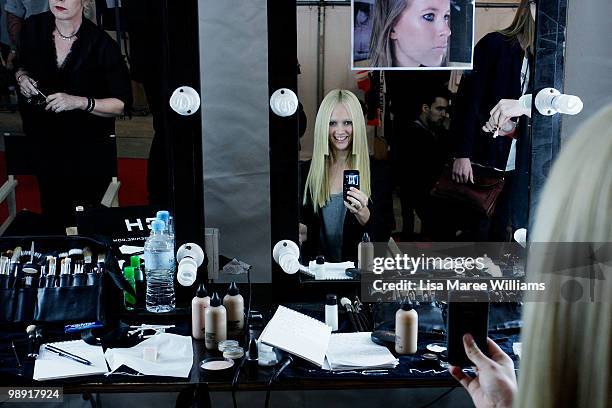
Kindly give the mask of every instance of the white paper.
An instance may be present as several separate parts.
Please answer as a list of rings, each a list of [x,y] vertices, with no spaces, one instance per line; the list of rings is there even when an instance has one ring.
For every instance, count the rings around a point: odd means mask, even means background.
[[[264,343],[281,349],[289,353],[294,354],[322,367],[325,359],[325,353],[327,349],[331,332],[331,327],[313,318],[293,310],[280,305],[274,315],[261,334],[259,340]]]
[[[75,377],[80,376],[97,375],[107,373],[108,369],[101,346],[91,345],[81,340],[70,341],[51,343],[55,347],[83,358],[90,361],[93,365],[88,365],[80,363],[68,358],[60,356],[47,350],[44,345],[41,345],[39,355],[35,362],[33,379],[39,381]]]
[[[329,367],[333,370],[371,368],[394,368],[399,362],[386,347],[373,343],[370,332],[360,332],[356,333],[333,333],[330,338],[329,345],[326,356],[329,363]]]
[[[178,335],[169,333],[160,333],[149,338],[135,346],[130,348],[124,348],[106,349],[105,356],[107,361],[111,369],[111,373],[117,370],[121,365],[125,365],[136,371],[145,375],[152,375],[188,378],[193,362],[193,354],[191,337]],[[144,360],[143,350],[147,347],[155,347],[157,350],[157,357],[156,361],[150,361]]]

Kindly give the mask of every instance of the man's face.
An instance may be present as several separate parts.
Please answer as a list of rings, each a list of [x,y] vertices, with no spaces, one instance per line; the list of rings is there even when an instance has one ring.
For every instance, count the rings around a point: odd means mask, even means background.
[[[429,126],[441,126],[443,122],[447,115],[448,101],[446,98],[436,97],[434,102],[428,109],[427,114],[427,121]],[[427,109],[427,105],[424,105],[424,109]]]

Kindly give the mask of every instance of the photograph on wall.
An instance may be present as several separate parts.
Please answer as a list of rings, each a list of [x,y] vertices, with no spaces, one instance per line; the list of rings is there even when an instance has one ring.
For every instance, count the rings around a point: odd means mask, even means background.
[[[472,69],[474,34],[474,0],[351,0],[352,6],[352,69],[393,70],[435,70]]]

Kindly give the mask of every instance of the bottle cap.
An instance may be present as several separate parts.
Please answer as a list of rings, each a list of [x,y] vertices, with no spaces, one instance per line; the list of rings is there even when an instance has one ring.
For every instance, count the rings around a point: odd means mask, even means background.
[[[221,300],[218,295],[216,291],[212,296],[210,304],[212,308],[213,307],[217,307],[221,306]]]
[[[337,305],[337,296],[334,294],[328,294],[326,298],[326,304],[329,305]]]
[[[248,351],[248,360],[253,361],[259,360],[258,359],[258,345],[256,339],[253,337],[251,337],[249,342]]]
[[[170,218],[169,211],[165,210],[161,210],[156,213],[156,219],[164,221],[166,224],[169,219]]]
[[[371,242],[370,238],[367,232],[363,234],[361,242]]]
[[[321,265],[323,265],[325,262],[325,257],[321,255],[320,255],[316,257],[316,264]]]
[[[128,280],[130,280],[130,281],[134,279],[134,268],[132,267],[125,267],[123,273],[124,277]]]
[[[208,294],[204,284],[200,284],[196,292],[196,296],[199,298],[203,298],[207,296]]]
[[[152,231],[159,232],[163,231],[164,227],[165,229],[165,225],[164,221],[157,219],[151,222],[151,227]]]
[[[235,296],[239,294],[239,290],[235,282],[231,282],[227,294],[231,296]]]
[[[130,259],[130,266],[136,268],[140,268],[140,262],[141,264],[140,256],[136,256],[131,256]]]
[[[408,311],[413,310],[413,305],[411,301],[405,301],[401,303],[401,309],[405,311]]]

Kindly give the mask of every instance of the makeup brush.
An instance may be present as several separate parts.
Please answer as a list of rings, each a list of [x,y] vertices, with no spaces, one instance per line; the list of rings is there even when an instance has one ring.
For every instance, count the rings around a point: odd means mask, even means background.
[[[53,256],[47,256],[47,272],[46,287],[50,288],[51,287],[55,287],[56,285],[57,277],[56,262],[56,258]]]
[[[10,268],[9,287],[16,288],[21,277],[22,272],[21,267],[20,260],[22,249],[19,245],[14,250],[10,262]]]
[[[25,274],[37,274],[38,270],[34,262],[35,248],[35,244],[33,240],[31,244],[30,255],[30,261],[24,265],[22,269]]]

